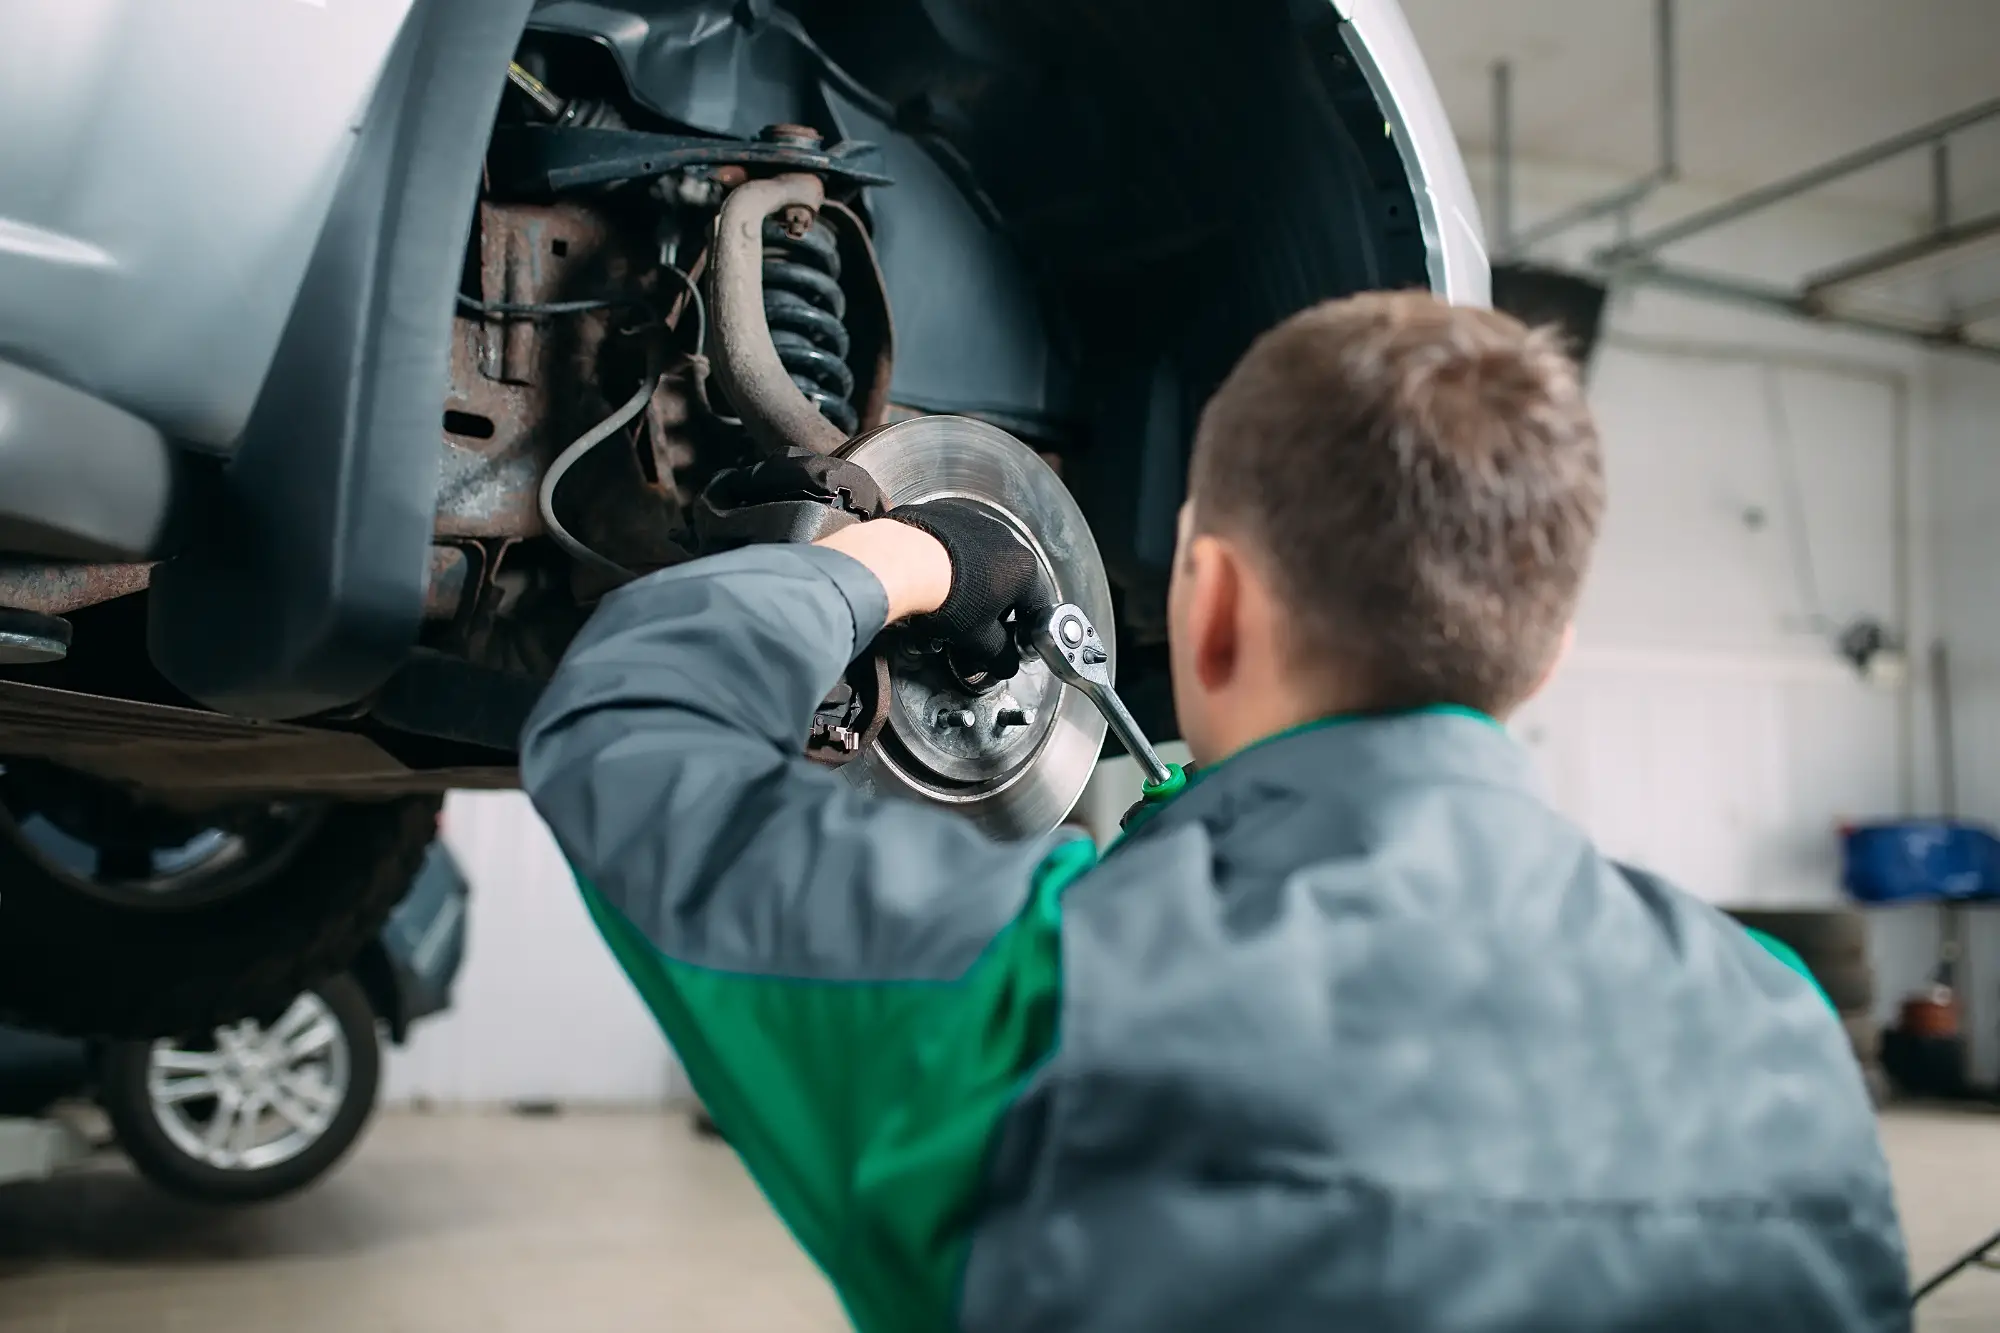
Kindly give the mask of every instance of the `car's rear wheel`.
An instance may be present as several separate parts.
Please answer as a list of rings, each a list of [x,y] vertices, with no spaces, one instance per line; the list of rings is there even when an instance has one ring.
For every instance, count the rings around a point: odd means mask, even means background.
[[[271,1020],[301,991],[347,967],[375,932],[411,880],[434,833],[438,797],[371,802],[263,798],[187,807],[149,801],[104,782],[48,765],[14,763],[0,770],[0,1019],[77,1037],[144,1038],[197,1031],[246,1017]]]
[[[142,1173],[170,1192],[209,1202],[240,1203],[266,1200],[297,1190],[319,1178],[353,1146],[372,1113],[379,1081],[380,1047],[375,1014],[357,981],[342,973],[299,996],[269,1025],[250,1019],[220,1026],[199,1037],[112,1043],[104,1054],[99,1097],[121,1146]]]

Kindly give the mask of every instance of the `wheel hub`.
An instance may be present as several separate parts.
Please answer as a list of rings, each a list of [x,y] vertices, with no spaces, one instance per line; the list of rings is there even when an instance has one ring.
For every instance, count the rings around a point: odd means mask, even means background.
[[[939,649],[906,630],[891,630],[883,639],[892,680],[883,738],[841,772],[866,790],[921,799],[972,818],[997,838],[1033,838],[1055,827],[1079,799],[1102,745],[1106,724],[1086,699],[1062,686],[1041,662],[1029,657],[1015,677],[1002,682],[960,681]],[[1062,599],[1079,603],[1106,630],[1112,622],[1108,580],[1081,511],[1059,477],[1033,450],[995,426],[963,417],[934,416],[894,423],[852,441],[841,454],[869,470],[892,506],[949,497],[978,502],[1008,524],[1032,551]]]
[[[948,782],[975,783],[1013,775],[1033,760],[1055,725],[1061,686],[1041,661],[1025,662],[1015,678],[979,689],[966,686],[947,668],[943,654],[908,641],[892,651],[888,734],[910,762]]]

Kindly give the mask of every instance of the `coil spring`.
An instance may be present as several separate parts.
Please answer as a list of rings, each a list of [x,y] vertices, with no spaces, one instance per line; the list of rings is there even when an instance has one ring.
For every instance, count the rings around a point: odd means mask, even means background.
[[[779,358],[794,383],[827,419],[850,436],[857,430],[858,416],[851,402],[856,382],[846,360],[851,342],[844,323],[845,299],[839,284],[840,264],[834,233],[818,219],[803,237],[793,237],[775,219],[765,221],[762,271],[765,314]]]

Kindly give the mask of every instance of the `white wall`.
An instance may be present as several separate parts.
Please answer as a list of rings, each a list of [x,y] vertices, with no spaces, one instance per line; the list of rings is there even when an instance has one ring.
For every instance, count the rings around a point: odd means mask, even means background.
[[[1931,368],[1928,387],[1936,405],[1938,421],[1931,547],[1937,570],[1939,617],[1951,656],[1951,701],[1959,814],[2000,826],[2000,363],[1939,356]],[[1969,956],[1958,986],[1968,1005],[1972,1076],[1980,1083],[2000,1083],[2000,908],[1980,907],[1968,910]]]
[[[1608,344],[1593,370],[1592,395],[1604,430],[1611,500],[1599,556],[1580,614],[1575,657],[1520,720],[1520,733],[1541,755],[1554,795],[1617,855],[1648,865],[1710,900],[1736,906],[1831,903],[1837,899],[1837,823],[1900,814],[1914,776],[1904,695],[1865,686],[1832,650],[1836,627],[1861,614],[1900,626],[1909,615],[1897,575],[1907,537],[1897,516],[1899,383],[1867,373],[1806,368],[1799,362],[1700,352],[1676,343]]]
[[[450,1012],[417,1027],[409,1047],[390,1053],[384,1095],[393,1102],[484,1103],[554,1100],[570,1103],[654,1104],[686,1089],[662,1036],[596,934],[557,847],[523,795],[513,792],[458,792],[447,801],[443,834],[471,884],[468,953]]]

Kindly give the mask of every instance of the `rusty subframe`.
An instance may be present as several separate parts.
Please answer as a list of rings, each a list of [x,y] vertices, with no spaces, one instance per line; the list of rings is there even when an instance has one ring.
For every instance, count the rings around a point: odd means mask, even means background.
[[[600,377],[618,373],[621,352],[634,375],[665,327],[638,305],[533,318],[463,315],[455,321],[444,426],[436,536],[443,543],[473,539],[519,540],[543,534],[536,496],[541,477],[561,449],[611,411]],[[574,204],[533,205],[482,203],[479,218],[480,294],[485,302],[527,305],[619,295],[651,296],[658,284],[645,238],[615,227],[592,208]],[[559,508],[577,536],[633,569],[668,563],[684,554],[667,537],[684,526],[682,500],[673,477],[693,456],[682,429],[688,416],[683,377],[668,375],[646,416],[651,468],[642,467],[635,449],[597,449],[565,483],[565,494],[588,496],[575,515]]]
[[[541,475],[562,444],[561,433],[573,420],[610,410],[597,386],[596,358],[609,328],[607,313],[593,310],[556,320],[459,318],[454,323],[436,528],[439,538],[527,538],[543,532],[535,497]],[[605,253],[612,237],[604,220],[592,211],[569,203],[546,206],[483,203],[479,215],[481,294],[485,301],[527,304],[581,296],[586,281],[604,290],[627,269]]]
[[[0,561],[0,607],[60,616],[148,589],[153,563],[93,563],[46,561]],[[449,618],[456,614],[465,596],[471,564],[465,549],[440,544],[430,549],[424,614],[431,618]]]
[[[60,561],[0,561],[0,606],[58,616],[143,590],[149,586],[153,565],[149,563],[98,564]]]

